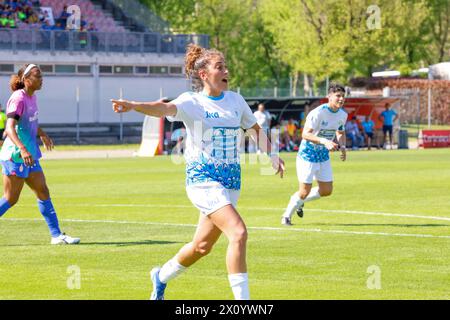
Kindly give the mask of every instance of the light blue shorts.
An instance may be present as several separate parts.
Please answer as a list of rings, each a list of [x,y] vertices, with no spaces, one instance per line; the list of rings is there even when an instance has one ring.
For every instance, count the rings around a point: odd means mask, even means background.
[[[35,160],[34,165],[30,167],[25,165],[24,163],[16,163],[10,160],[8,161],[0,161],[2,166],[2,173],[7,176],[16,176],[24,179],[28,178],[29,175],[34,172],[41,172],[43,171],[38,160]]]

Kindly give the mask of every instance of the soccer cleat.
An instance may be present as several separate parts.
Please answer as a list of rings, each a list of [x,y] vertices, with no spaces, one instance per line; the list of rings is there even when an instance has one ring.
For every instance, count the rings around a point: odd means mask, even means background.
[[[59,245],[72,244],[76,244],[80,243],[80,238],[73,238],[63,233],[57,237],[52,237],[51,242],[52,245]]]
[[[159,278],[160,267],[156,267],[151,270],[151,278],[153,285],[153,290],[151,294],[150,300],[164,300],[164,292],[167,285],[161,282]]]
[[[286,217],[282,217],[281,224],[284,225],[288,226],[292,226],[291,219]]]
[[[297,215],[301,218],[303,218],[304,213],[303,210],[304,204],[302,204],[296,211]]]

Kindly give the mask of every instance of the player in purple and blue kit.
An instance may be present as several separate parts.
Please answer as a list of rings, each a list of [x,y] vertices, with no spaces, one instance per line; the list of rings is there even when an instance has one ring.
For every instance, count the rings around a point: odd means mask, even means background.
[[[0,217],[4,215],[6,211],[16,204],[20,196],[24,183],[28,185],[37,196],[39,209],[49,228],[51,236],[51,244],[76,244],[80,242],[80,238],[73,238],[61,232],[57,216],[50,197],[44,174],[39,162],[41,155],[37,139],[38,135],[47,149],[52,150],[53,142],[39,126],[38,121],[38,108],[34,92],[40,90],[42,86],[42,75],[40,69],[35,64],[29,64],[20,69],[17,75],[13,75],[10,82],[13,93],[8,101],[6,110],[7,120],[5,132],[7,136],[0,153],[0,160],[2,167],[4,191],[4,196],[0,200]]]

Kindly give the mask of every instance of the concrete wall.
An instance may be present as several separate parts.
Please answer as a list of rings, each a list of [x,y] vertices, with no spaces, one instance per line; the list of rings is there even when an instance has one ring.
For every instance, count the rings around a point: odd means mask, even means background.
[[[120,88],[122,88],[125,99],[144,101],[152,101],[160,98],[160,91],[162,87],[163,96],[170,97],[175,97],[189,88],[189,82],[182,76],[126,76],[98,75],[98,66],[102,64],[123,65],[145,65],[154,64],[183,66],[183,56],[170,54],[159,55],[155,54],[141,55],[105,54],[99,53],[94,55],[61,53],[54,55],[44,52],[40,52],[35,55],[29,52],[21,52],[14,54],[5,54],[0,57],[0,63],[12,63],[18,66],[27,63],[40,64],[44,63],[61,64],[92,64],[93,75],[44,75],[44,85],[41,91],[37,92],[38,104],[40,110],[39,121],[44,124],[69,123],[76,123],[77,117],[76,88],[80,87],[80,123],[105,123],[120,122],[120,117],[112,112],[110,99],[119,97]],[[0,103],[5,107],[11,92],[9,86],[10,74],[0,74]],[[134,112],[123,115],[123,122],[139,122],[143,121],[144,116]]]
[[[184,78],[174,77],[157,78],[141,77],[99,77],[97,82],[94,77],[84,76],[45,76],[42,90],[37,92],[38,104],[40,111],[39,119],[40,123],[76,123],[77,117],[76,86],[80,87],[80,123],[105,123],[120,122],[120,116],[112,112],[110,98],[119,98],[120,87],[122,88],[124,99],[143,101],[152,101],[160,98],[160,88],[162,88],[164,96],[175,97],[188,89],[188,83]],[[0,103],[5,107],[11,92],[9,88],[9,76],[0,76]],[[135,112],[123,114],[123,122],[139,122],[143,121],[144,116]]]

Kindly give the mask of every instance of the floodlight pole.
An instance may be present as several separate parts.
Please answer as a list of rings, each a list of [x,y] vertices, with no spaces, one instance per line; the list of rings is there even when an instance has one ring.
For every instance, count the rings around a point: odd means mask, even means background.
[[[80,144],[80,89],[78,85],[76,88],[76,103],[77,107],[76,120],[77,118],[76,125],[76,140],[77,144]]]
[[[123,113],[120,113],[120,128],[119,139],[122,143],[123,141]],[[122,100],[123,98],[123,88],[120,88],[119,93],[119,99]]]

